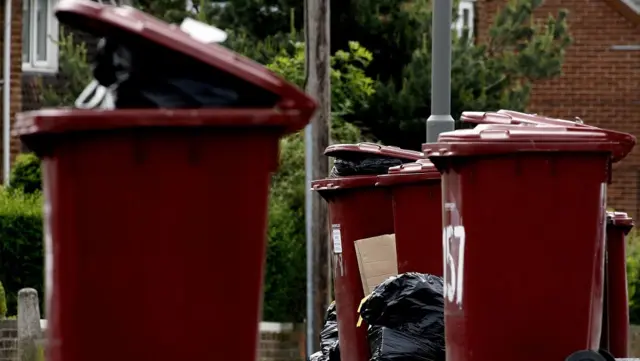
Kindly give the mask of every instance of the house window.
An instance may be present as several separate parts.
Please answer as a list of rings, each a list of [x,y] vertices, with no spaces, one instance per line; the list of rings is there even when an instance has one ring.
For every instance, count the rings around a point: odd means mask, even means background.
[[[469,38],[473,38],[474,18],[474,0],[460,0],[458,11],[458,17],[455,26],[457,32],[459,36],[466,36]]]
[[[56,0],[22,0],[22,7],[22,53],[23,71],[32,72],[56,72],[58,68],[58,22],[54,15],[53,10]]]

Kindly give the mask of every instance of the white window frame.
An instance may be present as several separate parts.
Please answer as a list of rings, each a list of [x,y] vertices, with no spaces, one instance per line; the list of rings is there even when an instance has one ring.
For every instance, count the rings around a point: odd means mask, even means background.
[[[469,16],[468,21],[469,21],[468,28],[469,39],[473,39],[474,34],[475,14],[475,0],[460,0],[458,8],[458,16],[454,26],[458,36],[462,36],[464,28],[463,19],[464,10],[467,10],[469,12]]]
[[[48,36],[47,43],[47,61],[38,61],[36,56],[37,38],[38,31],[36,22],[37,14],[37,0],[23,0],[23,6],[29,3],[29,11],[30,17],[29,26],[29,34],[22,34],[23,37],[28,35],[29,39],[29,44],[30,62],[23,61],[22,66],[23,72],[48,73],[56,73],[58,70],[59,51],[58,47],[59,33],[59,24],[53,10],[58,0],[48,0],[47,22],[48,26],[47,32]]]
[[[637,0],[622,0],[623,4],[624,3],[630,8],[637,13],[640,13],[640,2]]]

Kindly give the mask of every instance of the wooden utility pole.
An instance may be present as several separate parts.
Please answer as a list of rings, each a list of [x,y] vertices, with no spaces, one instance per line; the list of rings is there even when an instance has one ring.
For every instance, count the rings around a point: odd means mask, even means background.
[[[305,133],[306,153],[306,167],[307,189],[311,180],[326,178],[329,173],[329,161],[323,154],[325,149],[329,144],[329,136],[331,109],[330,61],[330,0],[305,0],[306,76],[305,89],[318,103],[318,109]],[[317,193],[307,190],[306,218],[307,226],[307,345],[307,357],[319,349],[319,336],[330,297],[329,244],[329,227],[327,205]]]

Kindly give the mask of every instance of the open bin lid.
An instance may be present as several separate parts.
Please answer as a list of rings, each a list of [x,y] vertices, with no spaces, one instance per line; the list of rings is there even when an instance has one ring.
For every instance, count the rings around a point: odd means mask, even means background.
[[[373,143],[363,142],[364,143],[352,144],[337,144],[328,146],[324,153],[327,156],[345,160],[357,160],[374,156],[379,157],[400,159],[401,161],[412,162],[424,158],[422,152],[408,150],[393,146],[385,146]]]
[[[611,226],[618,227],[625,229],[625,232],[629,232],[634,226],[634,222],[632,218],[628,216],[628,214],[624,212],[607,212],[607,224]]]
[[[140,42],[158,45],[184,55],[211,67],[252,84],[278,96],[280,99],[276,106],[280,109],[295,109],[312,114],[316,107],[314,100],[295,86],[289,83],[263,66],[218,44],[201,42],[176,26],[165,22],[150,15],[128,6],[119,6],[105,5],[89,0],[62,0],[57,4],[55,13],[60,22],[71,27],[99,36],[107,36],[112,37],[124,43]],[[296,127],[301,129],[306,123]]]
[[[529,126],[525,127],[518,125],[481,124],[473,129],[461,130],[443,133],[439,136],[438,143],[423,144],[423,153],[434,162],[434,158],[450,156],[470,156],[524,152],[547,152],[552,151],[563,152],[598,152],[611,153],[612,162],[616,162],[624,158],[634,147],[636,139],[633,135],[591,127]]]
[[[109,130],[128,128],[173,127],[183,128],[232,126],[240,128],[245,127],[281,127],[285,121],[291,124],[303,124],[308,118],[298,112],[275,112],[270,109],[253,109],[249,111],[241,109],[218,109],[214,108],[194,109],[137,109],[105,110],[99,111],[93,110],[62,108],[64,109],[47,109],[17,114],[12,134],[19,137],[41,134],[59,134],[67,132],[75,132]],[[26,144],[32,149],[31,144]]]
[[[426,181],[441,180],[441,174],[432,162],[427,159],[422,159],[415,162],[402,164],[398,166],[390,167],[387,175],[379,175],[377,185],[382,186],[389,186],[402,184],[415,183]]]
[[[484,124],[525,125],[540,126],[538,125],[573,127],[591,127],[580,122],[546,117],[534,114],[530,114],[508,110],[500,110],[497,112],[479,112],[471,111],[463,112],[460,119],[462,122],[474,124]]]

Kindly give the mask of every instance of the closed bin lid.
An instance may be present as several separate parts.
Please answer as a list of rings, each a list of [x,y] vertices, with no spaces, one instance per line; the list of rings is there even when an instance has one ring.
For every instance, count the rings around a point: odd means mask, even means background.
[[[128,6],[116,6],[100,4],[90,0],[61,0],[56,7],[56,15],[60,22],[77,29],[82,30],[97,36],[108,36],[124,43],[150,43],[177,52],[213,68],[243,80],[278,96],[280,100],[275,107],[279,109],[296,109],[307,113],[311,115],[317,106],[311,98],[294,85],[289,83],[263,66],[218,44],[212,43],[205,43],[188,34],[175,25],[167,23],[150,15]],[[307,122],[294,125],[295,130],[301,129]]]
[[[436,158],[450,156],[469,156],[523,152],[547,152],[554,151],[561,152],[565,151],[576,152],[600,152],[611,153],[612,161],[616,162],[624,158],[634,147],[636,139],[633,135],[590,127],[530,126],[486,124],[481,124],[473,129],[461,130],[443,133],[439,136],[438,143],[423,144],[423,153],[434,162]]]
[[[359,159],[373,156],[382,157],[395,158],[407,161],[415,161],[424,158],[422,152],[409,150],[393,146],[386,146],[373,143],[363,142],[364,143],[352,144],[336,144],[328,146],[324,153],[327,156],[348,160]]]
[[[440,180],[441,174],[432,162],[427,159],[422,159],[415,162],[407,163],[389,168],[387,175],[378,175],[378,181],[376,185],[381,186],[388,186],[412,183],[417,183],[427,181]]]
[[[471,111],[463,112],[460,119],[462,122],[474,124],[490,124],[535,125],[559,126],[570,127],[590,127],[580,122],[546,117],[535,114],[530,114],[508,110],[500,110],[497,112],[477,112]]]
[[[628,214],[624,212],[607,212],[607,224],[612,226],[617,227],[625,228],[627,232],[635,225],[632,218],[628,216]]]
[[[327,191],[334,191],[358,188],[374,187],[376,184],[378,179],[376,175],[368,175],[364,176],[353,176],[333,178],[329,178],[317,180],[311,182],[311,189],[318,192],[323,193]]]

